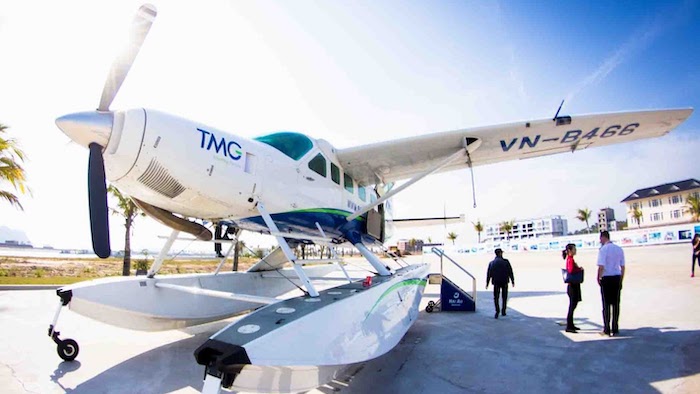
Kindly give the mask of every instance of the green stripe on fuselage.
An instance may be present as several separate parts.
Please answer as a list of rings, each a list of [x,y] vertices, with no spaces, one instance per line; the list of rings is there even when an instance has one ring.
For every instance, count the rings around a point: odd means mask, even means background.
[[[417,285],[415,286],[421,286],[425,287],[427,282],[426,279],[409,279],[400,282],[393,285],[383,293],[375,303],[367,314],[365,320],[370,316],[372,312],[381,301],[385,297],[391,292],[401,287]]]
[[[311,208],[309,209],[304,209],[288,212],[289,213],[321,213],[337,215],[345,217],[351,216],[352,212],[331,208]],[[365,219],[363,217],[359,217],[354,220],[364,221]]]

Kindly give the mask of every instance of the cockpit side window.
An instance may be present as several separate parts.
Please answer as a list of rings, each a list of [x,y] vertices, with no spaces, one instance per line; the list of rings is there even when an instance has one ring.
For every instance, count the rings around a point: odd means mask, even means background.
[[[299,160],[312,149],[313,144],[310,138],[302,134],[293,132],[281,132],[254,138],[254,139],[271,146],[275,148],[286,155],[295,160]]]
[[[339,185],[340,185],[340,170],[338,166],[331,162],[331,177],[333,181],[334,182]]]
[[[319,153],[310,161],[308,165],[311,170],[315,172],[324,177],[326,177],[327,173],[327,169],[326,160],[323,155]]]

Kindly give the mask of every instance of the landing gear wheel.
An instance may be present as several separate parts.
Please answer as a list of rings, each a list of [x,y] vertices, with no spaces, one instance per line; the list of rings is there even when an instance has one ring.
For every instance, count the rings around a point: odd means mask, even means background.
[[[433,310],[436,304],[434,301],[429,301],[425,309],[427,313],[431,313]]]
[[[79,348],[78,344],[75,340],[71,339],[62,340],[58,343],[57,350],[58,355],[65,361],[73,361],[77,356],[79,352]]]

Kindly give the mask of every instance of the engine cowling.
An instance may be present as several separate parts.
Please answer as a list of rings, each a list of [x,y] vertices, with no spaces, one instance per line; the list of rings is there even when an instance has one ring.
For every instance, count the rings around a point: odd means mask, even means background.
[[[127,194],[150,205],[185,216],[210,219],[243,215],[253,207],[258,180],[255,175],[258,164],[255,155],[248,150],[253,144],[248,140],[211,127],[157,111],[142,109],[133,109],[116,113],[113,129],[104,153],[106,177]]]

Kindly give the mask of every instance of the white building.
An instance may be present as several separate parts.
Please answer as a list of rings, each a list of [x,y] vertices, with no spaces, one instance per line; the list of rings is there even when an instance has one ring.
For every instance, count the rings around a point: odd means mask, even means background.
[[[615,215],[613,209],[608,207],[609,208],[604,208],[599,211],[598,216],[598,225],[599,231],[617,231],[617,224],[615,220]]]
[[[627,210],[627,220],[629,228],[644,227],[649,227],[672,224],[679,224],[693,221],[692,215],[685,210],[687,197],[692,195],[696,196],[700,196],[700,183],[695,179],[689,179],[683,181],[675,182],[646,188],[637,190],[621,201],[626,204]],[[639,210],[642,214],[638,224],[634,216],[635,210]]]
[[[509,236],[501,228],[501,223],[495,224],[487,224],[484,228],[485,237],[483,239],[484,242],[495,241],[529,239],[568,235],[568,227],[567,220],[561,216],[555,215],[552,216],[534,219],[529,219],[514,221],[513,226]]]

